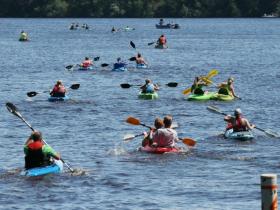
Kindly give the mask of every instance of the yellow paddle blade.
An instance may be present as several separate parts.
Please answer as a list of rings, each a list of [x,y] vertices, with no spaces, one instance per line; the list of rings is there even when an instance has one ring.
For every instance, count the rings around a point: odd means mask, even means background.
[[[214,69],[213,69],[208,73],[209,74],[205,77],[209,79],[213,77],[214,76],[215,76],[219,73],[218,70]]]
[[[128,117],[126,121],[127,123],[135,125],[140,125],[140,121],[137,119],[132,117]]]
[[[196,141],[190,138],[185,138],[181,140],[183,141],[182,142],[187,145],[190,146],[195,146],[196,142]]]
[[[207,84],[205,85],[213,84],[213,82],[209,79],[206,77],[201,77],[201,79]]]
[[[185,95],[186,95],[190,93],[191,92],[191,88],[187,88],[189,89],[185,89],[184,91],[181,92]]]

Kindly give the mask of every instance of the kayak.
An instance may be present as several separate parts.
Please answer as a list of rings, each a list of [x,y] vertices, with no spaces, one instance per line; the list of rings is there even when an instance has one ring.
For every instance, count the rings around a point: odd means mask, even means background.
[[[231,129],[227,130],[224,134],[225,138],[231,139],[235,139],[243,141],[249,140],[254,138],[253,133],[250,131],[244,131],[238,132],[234,132],[233,129]]]
[[[49,96],[48,101],[52,102],[61,101],[65,101],[70,99],[69,96],[65,95],[67,96],[61,97],[57,97]]]
[[[227,95],[215,93],[211,98],[213,100],[228,101],[230,101],[234,99],[234,96],[230,95]]]
[[[161,24],[156,24],[156,28],[159,29],[179,29],[180,28],[179,24],[171,24],[169,23],[165,25]]]
[[[162,147],[151,147],[147,145],[148,146],[142,147],[141,148],[140,146],[139,151],[149,153],[159,154],[170,153],[178,153],[182,151],[178,148],[174,147],[170,148]]]
[[[135,28],[125,27],[124,30],[126,31],[130,31],[135,30]]]
[[[208,92],[202,95],[194,94],[190,94],[187,99],[187,100],[192,101],[196,100],[197,101],[201,101],[210,100],[213,96],[215,93],[211,92]]]
[[[167,49],[169,47],[166,45],[160,45],[159,44],[155,45],[155,48],[158,49]]]
[[[152,100],[155,99],[159,98],[158,93],[157,92],[151,93],[144,93],[140,92],[138,96],[140,99]]]
[[[129,70],[125,67],[119,67],[121,68],[116,68],[112,69],[112,71],[121,72],[127,71]]]
[[[141,69],[146,69],[147,67],[147,65],[145,64],[136,64],[136,68]]]
[[[94,67],[92,65],[88,67],[84,67],[80,66],[78,70],[83,71],[94,70]]]
[[[40,176],[50,174],[54,174],[59,173],[63,171],[63,164],[61,160],[54,160],[54,163],[51,165],[42,167],[38,167],[30,169],[25,170],[23,173],[23,175],[31,177],[38,176]]]
[[[19,38],[19,41],[30,41],[27,39],[23,38]]]

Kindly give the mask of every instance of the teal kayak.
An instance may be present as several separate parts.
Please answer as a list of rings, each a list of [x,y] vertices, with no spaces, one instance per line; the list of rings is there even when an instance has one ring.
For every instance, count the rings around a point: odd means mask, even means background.
[[[119,67],[121,68],[116,68],[112,69],[112,71],[119,72],[129,71],[128,70],[126,67]]]
[[[94,66],[92,65],[88,67],[86,67],[80,66],[78,70],[83,71],[85,71],[94,70]]]
[[[227,95],[215,93],[211,98],[213,100],[226,101],[230,101],[234,100],[234,96],[230,95]]]
[[[30,169],[25,170],[22,174],[26,176],[32,177],[36,176],[40,176],[50,174],[54,174],[59,173],[63,171],[63,164],[61,160],[54,160],[54,163],[51,165],[46,166],[42,167],[38,167]]]
[[[213,96],[215,93],[211,92],[208,92],[202,95],[194,94],[190,94],[187,99],[187,100],[192,101],[196,101],[194,100],[198,101],[201,101],[210,100]]]
[[[145,64],[136,64],[136,68],[141,69],[146,69],[147,67],[147,65]]]
[[[57,97],[49,96],[48,101],[52,102],[61,101],[65,101],[70,99],[69,96],[65,95],[67,96],[61,97]]]
[[[155,47],[157,49],[167,49],[169,47],[166,45],[162,45],[156,44]]]
[[[159,97],[157,92],[149,93],[144,93],[140,92],[138,96],[140,99],[144,99],[149,100],[157,99]]]
[[[254,138],[254,136],[252,132],[250,131],[246,131],[234,132],[233,129],[228,129],[230,130],[226,130],[226,132],[224,134],[225,138],[230,139],[234,139],[244,141],[249,140]]]

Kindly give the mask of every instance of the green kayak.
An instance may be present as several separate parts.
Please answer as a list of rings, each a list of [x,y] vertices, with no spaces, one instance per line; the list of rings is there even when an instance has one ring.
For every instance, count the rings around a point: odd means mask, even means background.
[[[208,92],[202,95],[196,94],[190,94],[187,99],[187,100],[192,101],[196,101],[194,100],[198,101],[202,101],[209,100],[213,97],[215,93],[213,92]]]
[[[157,92],[151,93],[144,93],[140,92],[138,96],[140,99],[144,99],[149,100],[157,99],[159,97]]]
[[[234,99],[234,96],[230,95],[227,95],[215,93],[211,98],[213,100],[228,101],[230,101]]]

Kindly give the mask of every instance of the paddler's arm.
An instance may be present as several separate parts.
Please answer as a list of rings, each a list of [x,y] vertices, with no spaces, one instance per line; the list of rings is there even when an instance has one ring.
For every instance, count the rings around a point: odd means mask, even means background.
[[[50,156],[58,160],[61,158],[59,154],[60,153],[55,152],[55,150],[48,145],[44,145],[42,149],[42,150],[45,155]]]

